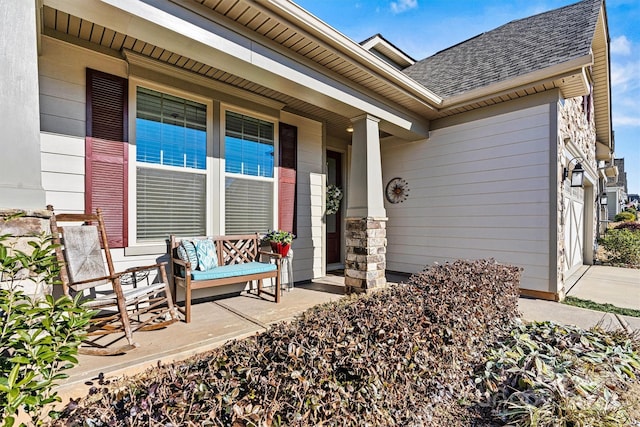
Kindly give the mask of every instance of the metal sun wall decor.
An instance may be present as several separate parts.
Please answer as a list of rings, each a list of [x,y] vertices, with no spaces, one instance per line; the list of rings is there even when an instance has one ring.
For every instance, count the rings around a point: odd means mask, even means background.
[[[409,190],[408,186],[408,182],[404,179],[399,177],[395,177],[389,181],[386,187],[385,192],[386,197],[389,202],[395,204],[404,202],[408,197]]]

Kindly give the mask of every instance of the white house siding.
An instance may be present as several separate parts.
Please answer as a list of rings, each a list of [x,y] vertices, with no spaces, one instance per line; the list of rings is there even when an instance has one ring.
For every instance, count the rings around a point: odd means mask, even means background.
[[[42,52],[39,58],[39,73],[41,141],[42,181],[46,194],[46,203],[53,205],[58,212],[84,212],[84,138],[86,134],[85,113],[85,100],[86,96],[85,75],[87,67],[99,69],[108,73],[126,76],[126,65],[123,61],[47,37],[42,36]]]
[[[39,72],[41,115],[41,140],[42,178],[47,204],[52,204],[57,212],[84,212],[84,138],[86,134],[85,114],[85,75],[87,67],[128,78],[126,61],[44,36],[42,37],[42,54],[39,58]],[[298,281],[322,276],[322,191],[324,180],[322,165],[322,124],[288,113],[282,113],[282,121],[298,127],[298,162],[299,166],[298,183],[298,238],[295,243],[294,279]],[[163,244],[148,248],[135,247],[111,250],[117,270],[139,265],[145,265],[167,260],[166,249]],[[235,291],[232,286],[199,292],[195,297]],[[178,87],[191,88],[188,84],[173,80]],[[201,87],[201,93],[214,93]]]
[[[468,122],[434,130],[428,140],[411,143],[383,143],[383,183],[397,176],[407,179],[410,190],[408,199],[402,203],[385,205],[389,219],[388,228],[387,268],[393,271],[416,272],[434,263],[466,259],[493,258],[500,262],[524,267],[521,287],[532,290],[549,291],[549,233],[550,197],[549,185],[550,137],[550,114],[549,103],[509,112],[501,111],[493,116],[475,119],[471,118]]]

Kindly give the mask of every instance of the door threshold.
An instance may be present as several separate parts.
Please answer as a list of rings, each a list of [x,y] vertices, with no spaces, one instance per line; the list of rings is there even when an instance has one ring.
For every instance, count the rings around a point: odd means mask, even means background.
[[[334,271],[340,270],[344,270],[344,264],[340,263],[331,263],[333,264],[328,264],[326,267],[326,272],[328,273]]]

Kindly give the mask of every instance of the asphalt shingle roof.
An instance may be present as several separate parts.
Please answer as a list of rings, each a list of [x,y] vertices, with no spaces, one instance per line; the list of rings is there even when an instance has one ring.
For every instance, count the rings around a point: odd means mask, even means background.
[[[603,0],[584,0],[574,4],[519,20],[515,20],[493,30],[484,33],[428,57],[403,70],[409,76],[440,96],[445,98],[503,81],[566,62],[589,53],[601,5]]]

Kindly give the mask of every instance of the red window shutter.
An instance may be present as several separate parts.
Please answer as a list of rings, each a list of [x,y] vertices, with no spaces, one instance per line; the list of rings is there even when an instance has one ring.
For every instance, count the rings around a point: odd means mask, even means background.
[[[279,228],[297,234],[296,180],[297,160],[297,127],[288,124],[280,123],[279,128],[279,180],[278,184],[279,198]]]
[[[86,112],[85,171],[85,213],[94,212],[98,208],[102,209],[110,247],[126,247],[128,243],[127,238],[127,219],[128,129],[128,83],[126,79],[87,68],[86,83]]]

